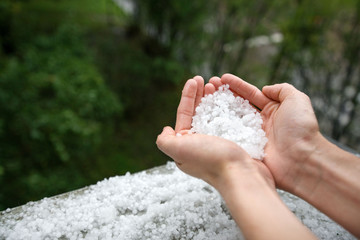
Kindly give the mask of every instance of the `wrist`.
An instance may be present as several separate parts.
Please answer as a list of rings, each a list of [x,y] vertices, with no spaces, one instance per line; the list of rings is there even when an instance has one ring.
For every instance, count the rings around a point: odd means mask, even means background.
[[[260,171],[255,171],[247,176],[240,172],[238,175],[235,170],[232,174],[227,175],[228,178],[223,178],[223,185],[217,188],[224,200],[233,218],[241,230],[246,239],[274,239],[278,238],[283,239],[313,239],[313,235],[304,227],[284,204],[278,195],[275,189],[264,177]]]
[[[267,193],[276,191],[274,185],[268,182],[263,175],[259,170],[258,165],[257,167],[254,160],[250,158],[251,166],[244,167],[244,166],[229,167],[216,182],[213,186],[218,190],[225,200],[232,198],[231,195],[235,192],[239,192],[239,195],[246,197],[253,194],[255,196],[260,193],[267,192]]]
[[[321,181],[322,175],[322,166],[319,160],[318,155],[327,150],[326,143],[326,139],[322,136],[320,132],[316,132],[311,138],[303,139],[296,144],[296,146],[289,157],[290,157],[289,161],[292,165],[291,167],[291,171],[289,171],[287,180],[283,182],[282,186],[280,186],[282,189],[298,196],[302,195],[303,192],[311,192],[316,186],[319,181]]]
[[[356,156],[341,149],[322,136],[320,136],[314,144],[314,149],[309,156],[301,170],[297,175],[298,183],[295,182],[292,193],[298,196],[311,204],[331,218],[336,221],[346,229],[355,235],[360,237],[360,232],[358,224],[360,221],[360,198],[359,194],[360,190],[360,161]]]
[[[339,169],[344,167],[345,163],[342,159],[348,154],[349,154],[330,142],[323,136],[319,133],[310,141],[305,145],[304,145],[302,154],[298,155],[297,162],[302,162],[298,165],[297,174],[295,174],[293,185],[290,192],[311,202],[311,197],[316,196],[318,191],[328,185],[332,185],[337,184],[333,181],[340,177],[337,173]]]

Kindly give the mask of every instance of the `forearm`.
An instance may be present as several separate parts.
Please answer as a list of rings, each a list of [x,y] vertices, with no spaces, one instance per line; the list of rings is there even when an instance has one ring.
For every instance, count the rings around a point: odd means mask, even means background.
[[[315,149],[307,161],[306,167],[302,168],[299,173],[303,180],[299,181],[299,185],[293,189],[293,193],[304,199],[337,222],[357,237],[360,237],[360,159],[354,155],[342,150],[333,144],[327,141],[323,136],[319,135],[315,141],[314,145]]]
[[[278,196],[276,191],[269,186],[261,177],[257,177],[244,179],[240,177],[235,180],[231,180],[226,182],[218,189],[223,197],[232,216],[240,228],[246,239],[315,239],[315,237],[295,216],[284,204]]]

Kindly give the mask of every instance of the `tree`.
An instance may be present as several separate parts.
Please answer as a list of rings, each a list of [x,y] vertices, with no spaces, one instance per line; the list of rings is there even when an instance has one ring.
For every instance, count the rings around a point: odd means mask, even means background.
[[[0,139],[1,150],[0,155],[0,182],[2,191],[0,195],[1,209],[4,205],[13,206],[29,200],[51,195],[87,184],[94,178],[91,166],[96,164],[96,159],[101,149],[103,142],[109,138],[113,124],[114,117],[121,112],[121,105],[113,93],[105,86],[102,78],[93,64],[81,39],[81,35],[75,28],[66,26],[61,28],[53,35],[48,36],[44,35],[36,37],[31,41],[21,47],[22,55],[9,59],[0,76]]]
[[[358,149],[357,139],[360,137],[359,128],[352,123],[360,117],[357,115],[359,99],[357,93],[360,89],[359,78],[360,41],[359,2],[351,0],[345,1],[328,1],[325,8],[321,2],[303,0],[297,2],[296,6],[292,8],[293,14],[282,26],[282,31],[285,37],[273,62],[272,69],[269,79],[270,84],[283,81],[292,82],[296,87],[310,95],[323,132],[333,138]]]

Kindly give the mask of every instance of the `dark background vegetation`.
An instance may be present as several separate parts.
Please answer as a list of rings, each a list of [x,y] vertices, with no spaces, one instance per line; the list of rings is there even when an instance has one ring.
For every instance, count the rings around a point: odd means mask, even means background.
[[[360,131],[359,123],[360,81],[360,1],[354,0],[273,0],[226,0],[222,1],[208,0],[187,1],[171,0],[137,0],[129,1],[91,0],[0,0],[0,210],[86,186],[107,177],[141,170],[165,163],[168,159],[157,150],[154,140],[164,125],[174,125],[176,109],[183,84],[187,79],[198,74],[207,78],[229,72],[240,76],[258,87],[279,82],[289,82],[311,96],[323,133],[359,151]],[[130,12],[125,7],[124,2],[130,4]]]

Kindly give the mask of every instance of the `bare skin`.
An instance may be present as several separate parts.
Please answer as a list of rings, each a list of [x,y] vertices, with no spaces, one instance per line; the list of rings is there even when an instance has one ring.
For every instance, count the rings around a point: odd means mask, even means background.
[[[266,155],[264,162],[274,178],[276,186],[302,198],[336,221],[355,236],[360,238],[360,158],[343,150],[328,141],[321,135],[315,115],[309,97],[288,84],[279,84],[271,86],[265,86],[261,91],[254,86],[231,74],[226,74],[221,77],[222,84],[229,84],[231,89],[236,93],[246,98],[260,109],[264,122],[263,127],[269,140],[265,150]]]
[[[213,93],[221,84],[222,78],[212,78],[209,83],[204,86],[204,80],[198,76],[187,81],[184,87],[181,100],[178,109],[175,130],[170,127],[165,127],[162,133],[158,136],[157,143],[159,149],[172,158],[181,170],[193,176],[204,180],[215,187],[223,197],[233,217],[242,231],[246,239],[315,239],[314,235],[305,227],[296,218],[281,201],[275,189],[276,182],[271,172],[264,162],[252,159],[244,150],[234,143],[218,137],[196,134],[188,134],[195,108],[204,94]],[[265,100],[271,101],[263,95]],[[178,132],[182,136],[177,136]]]

